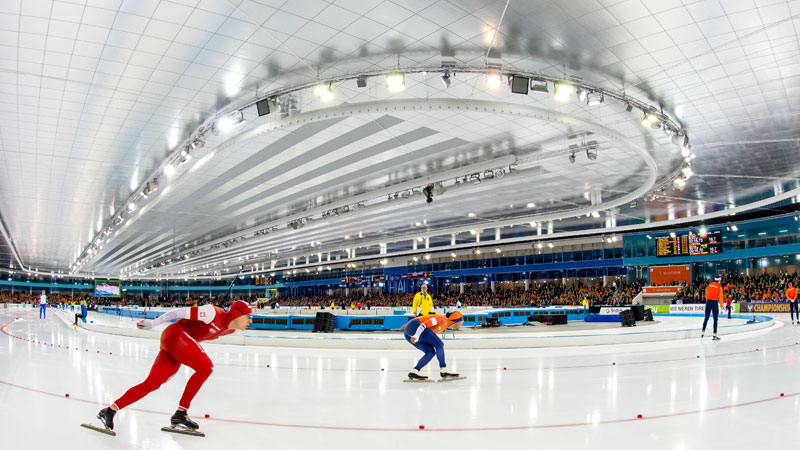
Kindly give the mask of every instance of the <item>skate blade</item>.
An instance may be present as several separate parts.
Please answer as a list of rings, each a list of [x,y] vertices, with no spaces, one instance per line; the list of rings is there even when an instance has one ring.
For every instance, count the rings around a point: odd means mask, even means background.
[[[461,380],[466,379],[466,377],[464,376],[460,376],[458,377],[451,377],[437,380],[437,382],[447,382]]]
[[[169,426],[171,427],[161,427],[161,431],[169,432],[178,434],[182,434],[201,437],[205,437],[205,434],[203,432],[191,430],[183,428]]]
[[[431,382],[435,381],[429,378],[427,379],[404,379],[403,382],[414,383],[420,383]]]
[[[102,433],[113,436],[116,436],[116,433],[112,430],[108,429],[104,427],[103,428],[99,427],[89,424],[81,424],[81,428],[82,427],[96,431]]]

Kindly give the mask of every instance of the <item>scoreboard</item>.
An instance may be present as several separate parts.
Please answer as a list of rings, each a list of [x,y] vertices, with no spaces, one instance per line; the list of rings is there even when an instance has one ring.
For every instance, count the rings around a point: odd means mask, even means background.
[[[709,255],[722,253],[722,237],[720,231],[715,231],[703,235],[687,234],[677,235],[673,237],[668,236],[656,238],[656,257],[682,256]]]

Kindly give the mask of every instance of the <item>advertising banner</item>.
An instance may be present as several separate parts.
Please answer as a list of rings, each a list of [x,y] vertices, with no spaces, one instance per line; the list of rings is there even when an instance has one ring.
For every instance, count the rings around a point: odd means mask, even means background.
[[[630,306],[626,306],[628,307],[601,307],[600,310],[599,314],[604,315],[618,315],[624,311],[629,310],[630,310]]]
[[[790,313],[790,306],[788,302],[784,303],[742,303],[740,309],[741,312],[746,313]]]
[[[669,313],[679,313],[690,314],[701,313],[701,314],[705,312],[705,304],[688,304],[684,305],[669,305]]]
[[[650,284],[654,286],[663,285],[668,285],[672,283],[678,283],[683,282],[688,285],[691,281],[690,269],[690,265],[676,265],[672,266],[652,266],[649,268]]]
[[[669,313],[669,306],[671,305],[645,305],[645,309],[649,309],[654,314],[658,313],[662,314]]]
[[[671,294],[673,295],[679,293],[683,286],[648,286],[643,288],[643,294]]]

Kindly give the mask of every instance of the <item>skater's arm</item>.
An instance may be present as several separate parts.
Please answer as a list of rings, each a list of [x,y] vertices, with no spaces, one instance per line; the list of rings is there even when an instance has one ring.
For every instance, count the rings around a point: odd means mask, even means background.
[[[150,329],[163,323],[179,319],[199,320],[205,323],[210,323],[214,319],[216,312],[213,305],[208,304],[198,307],[187,307],[175,309],[163,314],[152,320],[142,320],[137,325],[138,328]]]

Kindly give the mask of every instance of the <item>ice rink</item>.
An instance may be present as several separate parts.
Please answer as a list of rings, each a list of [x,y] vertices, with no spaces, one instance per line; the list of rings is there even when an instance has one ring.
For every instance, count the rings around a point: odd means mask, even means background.
[[[47,320],[38,320],[38,312],[0,309],[0,324],[5,324],[0,339],[0,420],[5,448],[45,449],[64,448],[97,449],[344,448],[478,448],[621,449],[796,448],[800,440],[800,365],[798,361],[800,327],[789,324],[784,316],[776,316],[776,327],[724,336],[722,341],[684,339],[658,343],[501,350],[452,350],[447,353],[449,366],[469,379],[446,383],[402,383],[403,378],[420,355],[415,349],[382,351],[282,348],[203,344],[216,369],[195,399],[189,413],[207,435],[203,438],[163,433],[192,369],[182,370],[162,388],[115,416],[115,438],[78,427],[83,422],[98,424],[95,413],[145,377],[158,350],[158,340],[109,335],[73,329],[49,310]]]

